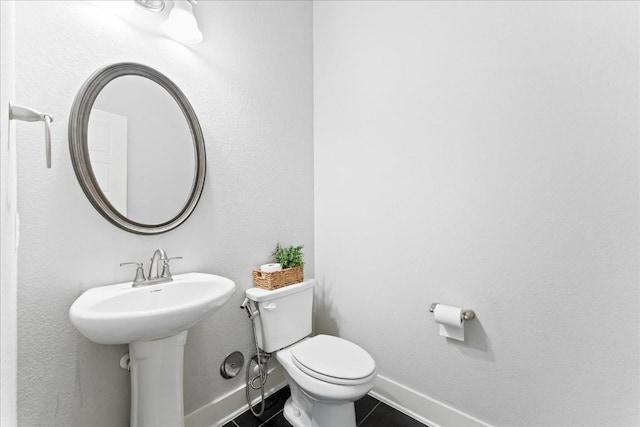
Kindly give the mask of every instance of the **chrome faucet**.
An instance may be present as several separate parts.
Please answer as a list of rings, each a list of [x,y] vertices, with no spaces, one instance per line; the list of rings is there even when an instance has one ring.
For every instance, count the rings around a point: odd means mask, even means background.
[[[133,262],[121,263],[120,266],[132,264],[137,265],[136,276],[132,283],[132,287],[136,287],[169,282],[173,280],[169,266],[169,262],[174,259],[182,259],[182,257],[176,257],[168,258],[166,253],[163,249],[159,248],[154,251],[149,269],[149,273],[145,279],[143,268],[143,263]],[[160,263],[162,260],[162,270],[160,270]],[[154,270],[154,263],[155,265],[155,273]]]
[[[151,259],[151,263],[149,268],[149,272],[147,276],[147,281],[156,280],[160,278],[160,270],[159,261],[163,261],[167,260],[167,256],[165,251],[161,248],[155,249],[155,251]],[[153,274],[154,261],[156,266],[155,274]]]

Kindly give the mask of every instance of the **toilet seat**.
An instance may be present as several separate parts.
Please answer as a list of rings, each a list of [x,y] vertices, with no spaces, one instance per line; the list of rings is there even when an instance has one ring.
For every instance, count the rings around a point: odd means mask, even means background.
[[[291,351],[292,359],[296,367],[311,377],[333,384],[350,385],[362,384],[370,381],[376,373],[375,361],[364,349],[349,341],[333,336],[319,335],[292,346]]]

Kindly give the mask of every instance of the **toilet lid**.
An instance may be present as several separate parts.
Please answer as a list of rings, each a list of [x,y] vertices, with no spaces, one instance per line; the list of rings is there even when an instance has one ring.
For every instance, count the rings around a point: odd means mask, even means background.
[[[291,350],[293,360],[297,367],[309,375],[325,381],[341,384],[352,382],[360,382],[357,380],[368,380],[371,375],[375,373],[375,361],[365,350],[353,343],[337,337],[325,335],[319,335],[293,346]]]

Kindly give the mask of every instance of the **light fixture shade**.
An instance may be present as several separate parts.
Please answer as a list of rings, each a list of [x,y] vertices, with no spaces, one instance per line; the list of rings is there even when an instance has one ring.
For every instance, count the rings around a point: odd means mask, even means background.
[[[188,0],[175,0],[173,8],[163,26],[164,31],[172,38],[184,44],[195,44],[202,41],[203,36],[198,27],[196,19],[194,15],[192,6]]]
[[[146,10],[153,12],[160,12],[164,10],[165,6],[165,1],[163,0],[134,0],[136,4],[142,7]]]

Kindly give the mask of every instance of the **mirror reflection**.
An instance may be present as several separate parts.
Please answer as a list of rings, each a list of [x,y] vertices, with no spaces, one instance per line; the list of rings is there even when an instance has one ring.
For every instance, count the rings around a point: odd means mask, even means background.
[[[196,155],[189,124],[177,103],[167,91],[155,82],[142,76],[126,75],[114,79],[104,86],[96,98],[90,113],[87,132],[88,138],[87,144],[91,167],[101,191],[115,209],[129,220],[146,224],[159,224],[174,218],[183,208],[188,201],[193,184],[195,172]]]

